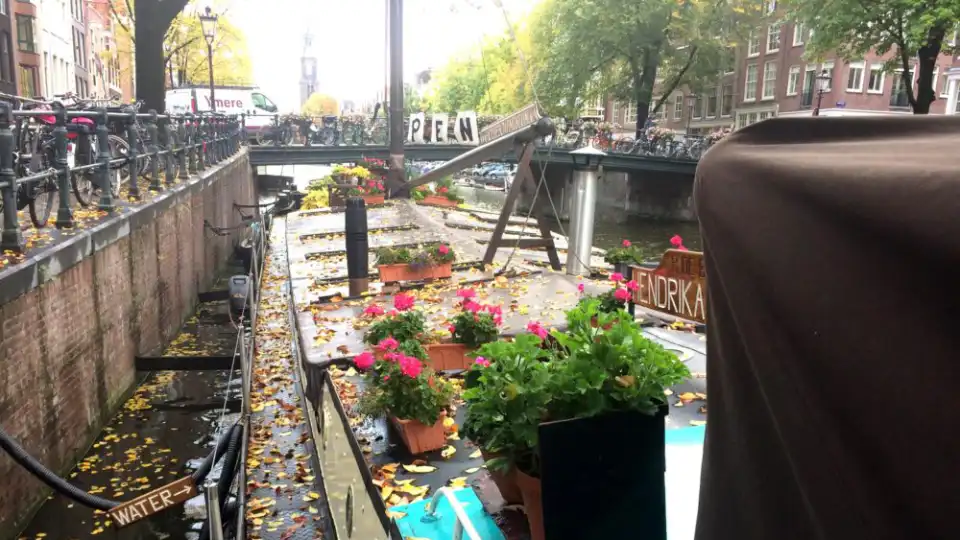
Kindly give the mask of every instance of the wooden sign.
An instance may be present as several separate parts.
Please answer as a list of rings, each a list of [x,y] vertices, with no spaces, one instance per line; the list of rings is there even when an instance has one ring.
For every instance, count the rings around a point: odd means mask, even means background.
[[[706,324],[706,300],[707,284],[702,252],[685,251],[670,249],[665,252],[658,267],[654,269],[632,266],[632,278],[638,283],[638,288],[634,293],[633,302],[647,309],[663,312],[681,318]]]
[[[537,122],[541,117],[539,109],[536,104],[531,104],[505,118],[502,119],[484,128],[480,133],[480,143],[483,144],[520,130],[529,126]]]
[[[116,528],[122,528],[179,504],[195,496],[197,492],[195,481],[190,476],[179,480],[124,503],[108,511],[108,513]]]

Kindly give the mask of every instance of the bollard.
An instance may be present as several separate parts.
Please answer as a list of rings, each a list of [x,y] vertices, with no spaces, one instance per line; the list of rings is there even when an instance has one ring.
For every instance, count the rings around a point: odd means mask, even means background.
[[[186,144],[186,148],[189,165],[189,174],[197,173],[198,169],[196,150],[195,146],[197,137],[196,126],[192,115],[188,115],[186,122],[187,137]]]
[[[57,171],[59,202],[55,224],[57,228],[70,228],[75,225],[70,206],[71,184],[71,173],[67,156],[67,147],[66,110],[62,107],[58,107],[55,113],[56,125],[54,131],[55,145],[54,166]]]
[[[220,511],[220,502],[218,486],[216,482],[212,481],[207,481],[204,486],[204,491],[207,514],[208,527],[211,540],[223,540],[223,530]],[[225,470],[220,474],[232,474]]]
[[[369,286],[368,222],[365,201],[359,197],[349,197],[346,202],[345,225],[345,235],[349,285],[349,293],[351,297],[358,296],[368,291]]]
[[[206,157],[206,126],[203,118],[198,117],[196,121],[196,140],[197,168],[201,173],[207,166]]]
[[[148,111],[149,115],[146,128],[149,141],[149,145],[147,150],[150,155],[150,178],[149,191],[161,191],[162,187],[159,176],[159,164],[158,129],[157,123],[158,117],[156,110],[152,109]]]
[[[0,102],[0,186],[0,194],[3,204],[3,228],[0,234],[0,250],[18,253],[23,253],[25,246],[17,215],[17,182],[16,175],[13,169],[14,162],[15,140],[11,125],[13,121],[13,115],[11,105],[6,102]]]
[[[109,132],[108,126],[109,116],[106,109],[100,109],[98,112],[98,118],[96,130],[97,138],[97,160],[102,166],[95,171],[98,179],[97,183],[100,188],[100,198],[98,206],[99,210],[110,212],[115,211],[115,202],[113,199],[113,175],[110,168],[110,162],[112,158],[112,154],[110,149]]]
[[[160,130],[160,148],[166,152],[163,157],[164,169],[164,182],[168,188],[175,183],[174,169],[176,168],[176,161],[173,149],[175,138],[170,125],[171,120],[169,116],[164,122]]]
[[[247,140],[246,117],[246,113],[241,113],[240,118],[240,136],[243,142]]]
[[[128,114],[127,123],[127,140],[128,146],[127,155],[128,161],[127,165],[129,177],[128,180],[128,194],[130,198],[140,199],[140,194],[138,182],[139,178],[139,164],[137,147],[138,143],[138,138],[136,122],[136,113],[132,112]]]
[[[186,146],[188,142],[184,118],[181,118],[179,122],[177,122],[177,138],[176,157],[179,161],[178,174],[178,178],[182,180],[188,179],[190,175],[187,164],[187,151]]]

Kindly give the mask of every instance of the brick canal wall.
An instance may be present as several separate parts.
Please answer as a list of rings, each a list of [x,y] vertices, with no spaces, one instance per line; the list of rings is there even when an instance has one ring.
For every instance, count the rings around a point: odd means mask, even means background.
[[[256,198],[248,155],[247,150],[162,194],[145,206],[134,208],[90,230],[78,231],[75,236],[26,262],[0,272],[0,425],[35,457],[54,471],[66,472],[85,451],[105,422],[109,420],[135,381],[134,356],[152,353],[175,335],[185,318],[193,313],[198,293],[208,291],[215,273],[230,258],[237,235],[218,236],[205,229],[204,221],[220,227],[239,224],[241,217],[232,204],[253,204]],[[0,538],[11,537],[47,493],[46,488],[0,451]]]

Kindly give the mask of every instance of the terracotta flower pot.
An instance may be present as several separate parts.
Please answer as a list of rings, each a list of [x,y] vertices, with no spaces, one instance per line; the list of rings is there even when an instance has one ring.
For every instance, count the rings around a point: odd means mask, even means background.
[[[541,498],[541,480],[528,475],[516,468],[515,473],[516,483],[521,493],[526,514],[530,529],[530,535],[532,540],[545,540],[545,536]]]
[[[507,504],[520,504],[523,502],[522,495],[516,481],[516,469],[511,465],[510,469],[506,472],[499,471],[487,468],[490,476],[496,485],[502,497]],[[481,454],[485,462],[500,456],[498,453],[489,453],[481,448]]]
[[[378,265],[378,269],[380,273],[380,281],[384,283],[389,283],[401,281],[416,281],[428,279],[437,279],[448,278],[452,276],[452,263],[441,264],[414,268],[407,264]]]
[[[445,207],[455,207],[459,204],[456,201],[448,199],[445,197],[437,195],[427,195],[421,202],[421,204]]]
[[[428,362],[435,371],[469,369],[470,364],[474,361],[466,356],[471,350],[463,344],[457,343],[442,343],[438,344],[427,345],[426,349],[429,357]]]
[[[447,445],[443,424],[446,414],[445,410],[434,425],[428,427],[416,420],[400,419],[391,415],[390,420],[400,435],[408,450],[413,454],[419,454],[442,448]]]
[[[363,199],[367,205],[380,204],[385,204],[385,195],[381,194],[378,195],[370,195],[362,196],[362,200]]]

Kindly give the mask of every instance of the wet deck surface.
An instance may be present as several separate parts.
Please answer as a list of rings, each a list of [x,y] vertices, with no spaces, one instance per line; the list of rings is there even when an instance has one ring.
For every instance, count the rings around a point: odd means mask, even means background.
[[[372,303],[390,309],[393,297],[372,285],[371,297],[330,301],[330,294],[347,294],[343,235],[344,213],[306,212],[287,217],[287,247],[297,322],[304,345],[304,370],[331,358],[351,357],[365,350],[362,341],[366,323],[359,315]],[[563,327],[565,311],[578,302],[577,285],[584,282],[588,294],[608,290],[609,282],[585,280],[540,267],[547,259],[544,251],[516,250],[508,246],[499,250],[493,268],[457,271],[451,280],[443,280],[409,291],[426,313],[428,330],[446,334],[447,321],[455,314],[457,289],[467,286],[476,289],[479,302],[502,306],[504,317],[503,334],[522,332],[528,321],[538,321],[548,327]],[[383,488],[380,493],[388,508],[428,497],[441,486],[481,486],[489,482],[478,451],[469,441],[461,440],[456,432],[464,411],[459,407],[448,433],[448,449],[412,457],[383,419],[361,419],[351,410],[357,394],[362,392],[363,381],[353,369],[339,370],[334,368],[329,371],[367,463]],[[442,209],[395,201],[379,208],[368,209],[369,228],[382,229],[371,234],[371,246],[430,242],[440,239],[455,249],[459,261],[480,261],[497,215],[465,210]],[[670,391],[671,414],[667,417],[667,429],[700,425],[706,422],[705,342],[702,335],[662,328],[647,328],[645,333],[673,351],[686,362],[695,376]],[[510,539],[526,536],[522,514],[508,511],[495,516]],[[328,474],[325,480],[331,501],[342,496],[347,487]],[[402,465],[427,463],[436,469],[424,474],[407,472]],[[493,270],[500,269],[509,258],[514,276],[494,278]],[[507,231],[520,234],[522,219],[513,218]],[[597,267],[604,267],[601,256],[594,262]],[[525,230],[539,232],[534,223]],[[375,261],[371,252],[370,267],[373,272]]]

